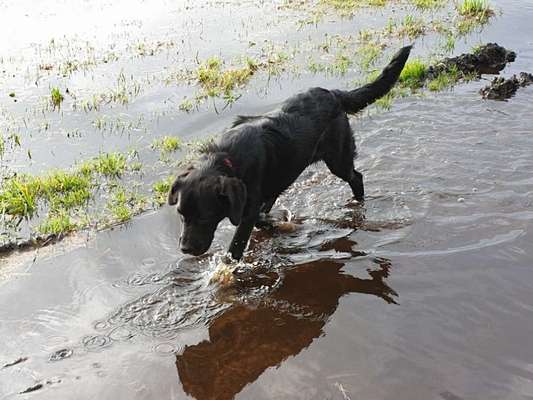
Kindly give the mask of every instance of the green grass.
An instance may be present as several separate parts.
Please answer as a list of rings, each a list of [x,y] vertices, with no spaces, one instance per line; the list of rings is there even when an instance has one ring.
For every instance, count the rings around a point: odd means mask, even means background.
[[[55,87],[51,89],[51,102],[54,108],[60,108],[62,101],[63,103],[64,97],[59,88]]]
[[[455,37],[453,33],[447,32],[445,35],[443,42],[441,44],[442,49],[447,53],[450,53],[455,49],[456,45],[456,41]]]
[[[328,68],[327,67],[325,64],[319,63],[313,60],[309,60],[308,65],[307,67],[310,72],[314,73],[323,72],[327,71]]]
[[[395,98],[395,94],[391,91],[384,96],[375,101],[376,106],[384,110],[390,110],[391,107],[394,99]]]
[[[424,11],[431,10],[433,10],[441,8],[446,4],[446,0],[411,0],[411,3],[417,8]]]
[[[351,14],[355,10],[363,6],[369,6],[380,7],[384,6],[387,2],[387,0],[320,0],[321,4],[331,7],[335,9],[343,15],[347,15]]]
[[[16,217],[23,218],[29,218],[37,211],[37,203],[41,190],[39,182],[31,177],[26,175],[17,175],[3,180],[0,192],[0,214],[5,214]]]
[[[152,148],[157,149],[164,153],[169,153],[174,152],[178,150],[182,147],[182,142],[180,138],[173,136],[165,136],[155,140],[152,144]]]
[[[155,182],[153,186],[154,200],[158,205],[162,205],[166,203],[168,193],[173,180],[172,176],[167,177],[169,178],[159,181]]]
[[[127,160],[125,155],[120,153],[103,153],[91,160],[86,161],[79,166],[79,169],[82,175],[90,176],[94,173],[98,173],[108,177],[119,177],[127,170]]]
[[[487,21],[494,13],[489,4],[487,0],[465,0],[458,5],[458,13],[464,17],[476,19],[478,22],[483,23]]]
[[[127,156],[119,153],[102,154],[95,158],[85,162],[70,170],[61,170],[53,171],[41,176],[22,174],[1,178],[0,191],[0,216],[12,218],[2,220],[5,226],[13,226],[16,231],[23,218],[27,220],[27,227],[34,233],[62,235],[87,226],[107,226],[109,222],[116,223],[127,221],[137,214],[145,210],[148,204],[161,204],[150,201],[136,193],[123,190],[116,179],[103,180],[101,176],[118,177],[127,170],[133,169],[128,164],[128,159],[135,156],[135,152],[130,152]],[[106,212],[96,212],[88,205],[100,191],[111,194],[111,198],[107,203]],[[33,225],[31,220],[37,215],[42,213],[47,217]],[[155,187],[160,191],[165,189],[159,185]]]
[[[414,59],[413,61],[407,62],[402,71],[399,78],[400,85],[414,90],[423,86],[427,73],[428,67],[426,63],[419,59]]]
[[[403,18],[400,28],[399,26],[398,35],[401,37],[407,37],[410,39],[414,39],[424,34],[426,29],[426,22],[422,19],[415,17],[411,15],[408,15]]]
[[[145,209],[146,199],[132,192],[126,192],[124,188],[118,187],[107,204],[107,208],[115,222],[121,223],[130,220],[132,217]]]
[[[62,171],[55,171],[40,179],[41,185],[45,193],[60,193],[76,191],[82,189],[84,189],[90,186],[90,182],[87,177],[74,173]]]
[[[74,230],[79,226],[72,221],[70,215],[64,212],[51,213],[37,228],[39,233],[46,234],[52,234],[56,235],[61,236]]]
[[[40,193],[50,204],[50,208],[55,210],[62,209],[70,209],[82,206],[88,202],[91,197],[91,189],[93,185],[89,177],[77,172],[55,171],[44,177],[34,179],[39,179]]]
[[[382,54],[383,47],[380,43],[374,42],[369,42],[360,46],[357,50],[357,54],[359,57],[359,63],[362,69],[366,70],[370,69],[379,58]]]
[[[114,195],[112,199],[108,203],[108,208],[112,215],[115,221],[120,222],[124,222],[129,220],[133,217],[133,213],[129,205],[129,199],[124,189],[119,189]]]
[[[43,176],[17,175],[3,179],[0,191],[0,214],[4,214],[19,218],[31,218],[38,209],[39,201],[44,202],[43,206],[47,204],[51,210],[66,210],[75,209],[87,204],[92,197],[96,174],[114,178],[119,177],[127,170],[127,159],[125,155],[120,153],[103,153],[97,157],[81,164],[73,170],[63,170],[53,171]]]
[[[352,60],[349,57],[342,53],[338,53],[336,56],[332,66],[333,71],[341,75],[343,75],[347,72],[349,67],[353,64]]]
[[[213,97],[221,97],[219,96],[231,97],[233,90],[246,84],[258,69],[258,64],[253,60],[248,58],[242,68],[230,69],[223,69],[223,63],[221,59],[217,57],[211,57],[200,65],[196,73],[197,80],[202,88],[204,96]]]
[[[39,200],[47,201],[52,209],[69,209],[81,206],[87,202],[91,196],[92,181],[88,177],[83,175],[77,171],[56,171],[40,177],[27,175],[18,175],[5,179],[0,194],[0,214],[6,214],[14,217],[23,218],[29,218],[33,216],[37,209]]]
[[[194,108],[195,104],[192,100],[188,99],[185,99],[179,104],[178,109],[181,111],[187,112],[187,113],[191,112]]]
[[[481,51],[484,46],[484,44],[478,44],[474,46],[473,46],[471,50],[471,53],[475,55],[481,54],[480,53]]]
[[[440,73],[437,77],[428,82],[427,85],[428,89],[432,91],[440,91],[446,88],[453,86],[460,78],[460,74],[456,66],[453,66],[449,71]]]

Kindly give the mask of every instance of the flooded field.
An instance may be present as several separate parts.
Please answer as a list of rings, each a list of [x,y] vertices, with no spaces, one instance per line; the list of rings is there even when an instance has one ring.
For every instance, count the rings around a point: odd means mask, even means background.
[[[516,59],[500,73],[506,78],[521,72],[533,72],[533,3],[515,0],[493,0],[480,18],[466,15],[456,3],[441,1],[368,2],[357,8],[352,1],[207,1],[77,1],[4,1],[0,21],[0,156],[0,398],[89,399],[366,399],[511,400],[533,398],[533,173],[533,86],[521,88],[507,101],[483,100],[479,92],[494,76],[399,86],[394,95],[350,119],[360,153],[355,166],[365,175],[367,196],[364,207],[350,201],[351,189],[320,164],[311,166],[276,203],[273,214],[288,213],[295,227],[289,232],[255,230],[244,264],[227,285],[212,280],[235,227],[224,221],[208,254],[197,258],[181,255],[177,241],[180,228],[175,209],[160,204],[173,173],[201,145],[224,130],[238,114],[251,115],[271,110],[292,94],[312,86],[355,88],[382,68],[401,45],[415,43],[412,60],[428,65],[493,41],[516,53]]]

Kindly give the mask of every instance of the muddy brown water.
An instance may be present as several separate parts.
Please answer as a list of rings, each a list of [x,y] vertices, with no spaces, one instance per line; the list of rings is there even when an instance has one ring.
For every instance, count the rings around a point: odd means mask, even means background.
[[[533,399],[533,87],[525,88],[508,102],[481,101],[477,91],[487,82],[473,82],[440,94],[401,99],[387,112],[352,119],[361,153],[356,165],[366,177],[368,198],[363,208],[350,204],[348,188],[321,165],[312,166],[280,200],[277,209],[289,209],[297,223],[295,232],[275,233],[255,232],[247,262],[254,267],[237,275],[234,284],[226,287],[210,283],[217,256],[226,246],[233,229],[228,223],[221,226],[209,255],[196,259],[179,254],[176,239],[179,229],[173,210],[167,207],[141,216],[125,226],[93,235],[81,234],[56,245],[3,260],[0,294],[0,398],[89,399],[372,399]],[[530,24],[533,8],[526,2],[498,1],[505,13],[473,40],[496,41],[518,52],[518,60],[503,72],[533,71],[533,45]],[[265,99],[235,105],[240,113],[264,111],[309,81],[287,81]],[[207,129],[232,117],[201,113],[177,123]]]

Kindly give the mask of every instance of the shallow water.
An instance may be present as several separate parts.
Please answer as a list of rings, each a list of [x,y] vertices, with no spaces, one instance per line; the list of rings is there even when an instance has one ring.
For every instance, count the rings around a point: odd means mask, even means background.
[[[255,232],[247,262],[254,267],[240,272],[229,287],[209,282],[216,266],[212,256],[224,250],[234,229],[227,223],[220,227],[209,255],[199,258],[183,257],[176,248],[179,229],[174,210],[167,207],[141,216],[121,227],[91,235],[83,233],[53,246],[1,259],[0,323],[0,398],[31,396],[54,399],[86,398],[307,399],[533,399],[533,254],[531,250],[533,211],[533,87],[522,89],[508,102],[482,101],[477,92],[484,81],[457,86],[453,91],[399,99],[388,112],[365,114],[351,120],[361,153],[355,164],[365,175],[368,198],[363,209],[349,202],[349,188],[319,164],[309,168],[278,202],[276,209],[289,209],[297,230],[291,233]],[[169,127],[201,136],[228,122],[234,114],[266,111],[292,93],[327,78],[304,75],[298,78],[281,78],[262,97],[252,93],[220,116],[207,109],[190,115],[163,115],[148,124],[159,133]],[[464,48],[479,41],[495,41],[518,52],[518,60],[504,71],[505,76],[521,71],[533,71],[533,43],[530,38],[533,7],[520,1],[497,1],[504,13],[481,33],[472,35]],[[47,152],[59,143],[88,155],[100,148],[127,148],[132,141],[151,141],[139,136],[101,137],[75,143],[51,132],[28,166],[21,154],[13,154],[22,171],[69,165],[79,153],[70,150],[52,158]],[[238,15],[242,18],[260,13],[245,1],[243,16],[227,5],[208,4],[205,9],[192,10],[203,22]],[[152,107],[157,109],[167,92],[159,87],[124,111],[130,118]],[[288,21],[274,29],[263,20],[256,35],[269,31],[269,38],[283,37],[291,25]],[[150,17],[164,32],[172,18],[160,11],[170,6],[162,1]],[[206,27],[203,52],[221,48],[231,35],[217,42]],[[141,18],[147,11],[140,6],[129,11],[143,22],[140,29],[151,33],[156,24]],[[152,61],[136,60],[136,69],[147,71]],[[329,77],[326,86],[347,85],[347,81]],[[335,24],[327,21],[317,27],[317,35]],[[342,20],[335,29],[348,29],[349,20]],[[98,31],[105,43],[108,31]],[[217,6],[218,17],[208,10]],[[240,44],[228,49],[238,53]],[[34,134],[29,141],[42,141]],[[76,122],[64,116],[67,125]]]

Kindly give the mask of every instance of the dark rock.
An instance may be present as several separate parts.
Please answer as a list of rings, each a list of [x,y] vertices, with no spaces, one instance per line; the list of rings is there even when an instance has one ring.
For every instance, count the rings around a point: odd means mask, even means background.
[[[508,99],[513,96],[520,87],[524,87],[533,84],[533,74],[522,72],[517,76],[515,75],[507,79],[500,77],[494,78],[490,84],[479,91],[484,99],[502,100]]]
[[[495,43],[489,43],[482,46],[474,53],[466,53],[456,57],[450,58],[446,58],[433,66],[430,66],[428,73],[430,79],[434,78],[441,73],[449,72],[456,68],[463,76],[470,75],[480,76],[482,74],[498,74],[508,63],[513,62],[516,58],[516,53],[502,47]]]

